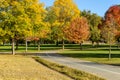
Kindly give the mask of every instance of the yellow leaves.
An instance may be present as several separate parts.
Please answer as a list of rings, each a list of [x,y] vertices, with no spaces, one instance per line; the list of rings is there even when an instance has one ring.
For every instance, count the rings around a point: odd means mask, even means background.
[[[41,3],[36,2],[32,2],[32,5],[30,2],[30,5],[28,7],[29,12],[33,13],[40,14],[46,11],[44,10],[43,6],[45,6]]]
[[[2,28],[0,28],[0,34],[2,34],[1,36],[3,36],[3,32]]]
[[[57,21],[55,21],[52,26],[59,26],[61,23]]]
[[[7,13],[4,11],[3,10],[0,14],[2,15],[0,16],[7,16]]]
[[[8,1],[4,0],[0,0],[0,7],[4,8],[9,6]]]
[[[61,15],[59,14],[60,8],[58,7],[52,7],[53,11],[54,11],[56,16],[59,17]]]
[[[17,5],[15,6],[19,5],[19,2],[15,1],[12,1],[11,4],[12,6]]]
[[[73,20],[73,18],[78,17],[80,15],[80,11],[76,5],[73,1],[74,0],[55,0],[53,7],[53,9],[54,9],[59,21],[62,22],[68,22],[66,21],[70,22],[69,21]]]
[[[40,22],[39,26],[33,26],[38,30],[35,31],[33,30],[32,36],[34,36],[38,38],[45,38],[50,31],[50,30],[49,26],[48,28],[49,24],[50,23]]]
[[[38,8],[39,8],[38,4],[32,4],[29,8],[34,12],[38,13],[39,12]]]

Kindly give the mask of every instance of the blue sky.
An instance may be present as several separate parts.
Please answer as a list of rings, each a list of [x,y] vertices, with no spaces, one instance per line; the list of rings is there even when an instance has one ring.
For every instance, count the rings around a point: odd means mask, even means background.
[[[106,11],[107,11],[109,7],[113,5],[120,4],[120,0],[74,0],[75,4],[76,3],[80,10],[89,10],[93,13],[97,13],[98,15],[103,17]],[[44,2],[45,4],[45,6],[51,6],[53,4],[54,0],[40,0],[40,2]]]

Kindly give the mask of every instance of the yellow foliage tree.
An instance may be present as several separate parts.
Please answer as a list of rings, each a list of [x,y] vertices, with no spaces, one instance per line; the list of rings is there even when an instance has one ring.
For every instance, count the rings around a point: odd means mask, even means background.
[[[44,7],[43,9],[43,5],[41,2],[40,4],[38,0],[0,0],[0,24],[4,24],[0,26],[2,29],[0,29],[0,30],[4,29],[7,33],[4,35],[9,35],[9,36],[12,40],[12,54],[15,54],[14,44],[16,42],[14,41],[20,38],[26,38],[32,36],[33,36],[33,31],[36,34],[38,31],[35,32],[35,29],[41,30],[38,28],[41,28],[41,23],[43,23],[43,19],[44,17],[43,12],[45,12]],[[3,15],[5,16],[2,16]]]
[[[77,6],[74,2],[73,0],[55,0],[54,4],[53,5],[53,9],[55,12],[55,14],[57,18],[57,22],[59,22],[60,23],[59,28],[61,31],[60,35],[61,34],[62,35],[61,39],[62,37],[63,45],[63,50],[64,48],[64,38],[65,40],[64,34],[64,30],[65,26],[69,25],[71,21],[77,17],[79,17],[80,13],[80,11]]]
[[[46,21],[44,20],[46,16],[45,13],[46,15],[46,9],[45,11],[44,6],[42,3],[38,3],[41,1],[37,2],[39,1],[37,0],[33,1],[30,3],[34,3],[30,5],[27,10],[27,13],[31,19],[32,30],[32,34],[31,32],[32,36],[31,34],[27,39],[30,39],[31,37],[31,40],[35,40],[38,41],[38,50],[40,50],[40,40],[41,38],[45,38],[47,34],[48,34],[50,30],[49,31],[49,26],[48,22],[44,22]],[[26,50],[27,52],[27,47]]]

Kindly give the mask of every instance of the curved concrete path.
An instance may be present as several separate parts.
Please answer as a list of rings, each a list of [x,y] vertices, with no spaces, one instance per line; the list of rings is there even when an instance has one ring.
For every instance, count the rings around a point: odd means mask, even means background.
[[[120,67],[116,66],[112,66],[108,65],[100,64],[88,61],[85,61],[77,59],[72,58],[64,57],[58,54],[55,53],[57,52],[51,52],[53,51],[49,52],[45,52],[44,54],[40,54],[36,55],[39,56],[50,61],[58,63],[66,66],[74,68],[80,70],[90,73],[91,73],[104,78],[108,80],[120,80]]]

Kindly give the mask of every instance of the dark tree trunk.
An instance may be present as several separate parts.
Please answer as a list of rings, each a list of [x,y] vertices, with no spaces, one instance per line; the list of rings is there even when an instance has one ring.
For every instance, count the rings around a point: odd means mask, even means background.
[[[25,40],[26,46],[26,51],[25,49],[26,53],[28,49],[27,39]]]
[[[20,41],[16,40],[16,50],[18,50],[19,42]]]
[[[109,58],[108,58],[110,61],[111,57],[111,42],[109,45]]]
[[[120,47],[120,43],[118,41],[117,43],[117,48],[119,48]]]
[[[3,40],[3,46],[5,46],[5,40]]]
[[[82,50],[82,43],[80,43],[80,50]]]
[[[97,41],[97,47],[99,47],[99,41]]]
[[[62,48],[64,51],[64,38],[62,41]]]
[[[40,40],[38,40],[38,51],[40,51]]]
[[[92,47],[96,46],[94,45],[94,41],[92,41]]]
[[[57,48],[59,45],[59,41],[57,39],[56,44]]]
[[[15,50],[14,45],[15,47],[15,39],[13,37],[12,42],[12,54],[15,55]]]

